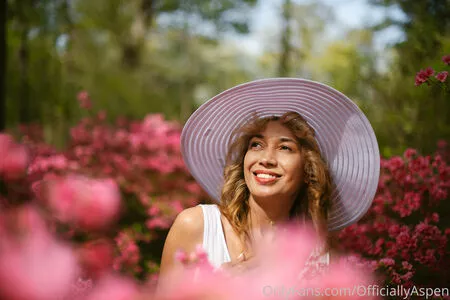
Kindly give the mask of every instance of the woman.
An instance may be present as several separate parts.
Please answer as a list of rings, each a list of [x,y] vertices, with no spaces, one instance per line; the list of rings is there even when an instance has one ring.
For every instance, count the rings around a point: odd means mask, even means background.
[[[193,176],[212,197],[218,201],[218,205],[202,205],[187,209],[177,217],[166,239],[161,264],[161,276],[181,266],[174,259],[175,252],[180,249],[189,252],[195,251],[196,245],[203,245],[212,264],[217,267],[225,267],[237,272],[252,267],[252,245],[264,236],[265,232],[275,225],[293,220],[311,221],[318,235],[326,239],[329,231],[338,230],[360,219],[369,208],[377,187],[379,172],[379,155],[377,142],[371,126],[359,108],[345,96],[328,86],[308,80],[287,78],[276,78],[256,81],[237,86],[218,95],[200,107],[187,122],[182,132],[182,150],[185,161]],[[319,261],[329,262],[329,255],[325,246],[320,252]]]

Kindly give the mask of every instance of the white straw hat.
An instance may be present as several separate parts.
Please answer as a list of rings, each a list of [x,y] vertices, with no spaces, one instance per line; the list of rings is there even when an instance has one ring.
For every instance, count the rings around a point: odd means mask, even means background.
[[[370,123],[360,109],[347,97],[329,86],[309,80],[293,78],[273,78],[254,81],[236,86],[221,93],[200,106],[191,116],[183,128],[181,139],[181,147],[184,160],[192,175],[211,197],[219,201],[223,180],[223,171],[231,133],[255,115],[259,117],[278,116],[289,111],[295,111],[305,118],[310,126],[315,130],[317,140],[323,156],[328,163],[335,185],[331,198],[331,205],[328,215],[328,229],[332,231],[341,229],[359,220],[369,209],[377,188],[380,169],[380,157],[376,137]]]

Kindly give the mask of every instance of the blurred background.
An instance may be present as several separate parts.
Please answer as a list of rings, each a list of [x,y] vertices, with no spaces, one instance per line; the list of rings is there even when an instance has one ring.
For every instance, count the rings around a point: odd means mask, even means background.
[[[427,154],[434,150],[438,140],[449,140],[450,99],[438,87],[414,86],[414,77],[419,70],[429,66],[438,70],[446,67],[441,61],[442,56],[450,53],[450,2],[445,0],[210,0],[2,0],[1,73],[4,86],[1,90],[1,128],[14,128],[19,124],[37,123],[43,125],[46,141],[55,145],[64,146],[69,130],[85,112],[79,108],[75,95],[84,90],[91,96],[94,111],[104,110],[110,120],[120,116],[139,119],[150,113],[161,112],[167,119],[184,122],[195,108],[218,92],[243,82],[259,78],[282,76],[302,77],[327,83],[347,95],[361,107],[374,126],[383,156],[400,154],[409,146]]]
[[[0,230],[0,242],[18,246],[26,231],[32,250],[42,231],[50,230],[58,240],[71,241],[69,260],[75,256],[84,269],[83,278],[98,280],[112,269],[142,280],[156,282],[165,237],[176,216],[185,208],[211,201],[192,177],[183,162],[180,149],[181,126],[197,107],[221,91],[250,80],[278,76],[301,77],[326,83],[347,95],[364,111],[375,129],[382,155],[379,187],[372,206],[363,219],[339,233],[336,239],[345,252],[355,253],[384,276],[384,285],[450,287],[450,147],[450,78],[446,72],[450,70],[450,0],[88,0],[0,0]],[[46,246],[30,252],[24,243],[22,248],[0,249],[0,279],[0,299],[49,299],[60,285],[60,294],[70,290],[71,274],[64,263],[49,257]],[[49,275],[67,280],[66,285],[48,280],[33,291],[22,287],[23,282],[38,282]],[[20,258],[11,268],[19,272],[16,282],[11,281],[10,269],[3,267],[17,252]],[[33,265],[40,272],[29,272],[28,265]],[[47,230],[40,222],[41,218],[50,225]]]

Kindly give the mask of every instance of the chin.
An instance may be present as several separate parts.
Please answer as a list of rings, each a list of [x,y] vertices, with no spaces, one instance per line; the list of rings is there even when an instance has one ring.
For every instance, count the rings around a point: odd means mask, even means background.
[[[261,198],[259,199],[268,198],[273,198],[282,197],[282,195],[278,193],[274,192],[264,191],[256,191],[253,193],[250,194],[255,198]]]

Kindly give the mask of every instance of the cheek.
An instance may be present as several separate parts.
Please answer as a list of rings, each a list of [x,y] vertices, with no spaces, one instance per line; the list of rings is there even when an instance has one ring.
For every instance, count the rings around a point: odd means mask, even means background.
[[[244,157],[244,162],[243,166],[244,168],[244,172],[248,172],[248,171],[254,163],[255,159],[254,157],[255,155],[249,152],[247,152],[247,153]]]
[[[244,177],[246,181],[247,181],[249,174],[249,170],[251,165],[250,161],[250,157],[247,155],[246,154],[244,158],[243,169]]]
[[[303,182],[304,174],[304,165],[302,161],[300,160],[295,160],[290,162],[289,163],[289,173],[292,180],[293,181],[297,184]]]

